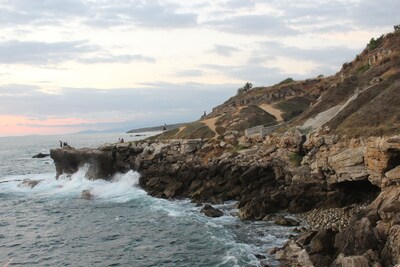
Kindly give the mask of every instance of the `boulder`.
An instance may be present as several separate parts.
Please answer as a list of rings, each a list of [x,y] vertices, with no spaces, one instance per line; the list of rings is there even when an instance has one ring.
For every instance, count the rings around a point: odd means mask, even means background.
[[[331,229],[325,229],[321,230],[311,239],[310,244],[310,252],[315,253],[331,255],[334,253],[333,241],[335,236],[336,232]]]
[[[374,233],[374,230],[368,218],[364,217],[361,220],[354,222],[341,232],[336,235],[335,242],[335,246],[338,250],[338,251],[347,255],[360,255],[364,253],[370,249],[376,250],[378,247],[378,241]]]
[[[389,235],[381,254],[383,260],[385,264],[385,266],[398,266],[399,263],[400,265],[400,225],[394,225],[390,230]]]
[[[215,208],[208,204],[207,204],[201,209],[201,213],[205,214],[206,216],[216,218],[214,217],[219,217],[223,216],[223,212],[220,210]]]

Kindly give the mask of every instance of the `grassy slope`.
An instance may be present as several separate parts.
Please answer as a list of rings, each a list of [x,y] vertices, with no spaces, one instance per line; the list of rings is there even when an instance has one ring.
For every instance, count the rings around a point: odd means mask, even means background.
[[[282,118],[283,116],[284,121],[288,121],[294,118],[304,112],[309,107],[313,100],[307,97],[299,96],[298,97],[294,97],[286,100],[284,100],[275,104],[274,107],[282,111],[283,113]]]
[[[276,124],[276,118],[262,109],[254,105],[250,105],[252,106],[245,107],[238,111],[234,113],[228,113],[223,115],[217,120],[216,125],[216,130],[218,134],[223,134],[228,131],[235,131],[244,132],[245,129],[253,127],[259,125],[263,125],[267,126]]]

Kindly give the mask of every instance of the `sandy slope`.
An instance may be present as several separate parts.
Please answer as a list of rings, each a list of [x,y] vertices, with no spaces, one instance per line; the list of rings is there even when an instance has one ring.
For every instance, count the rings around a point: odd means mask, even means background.
[[[216,117],[200,121],[203,123],[211,129],[215,134],[214,138],[217,138],[215,137],[219,136],[217,132],[216,131],[216,121],[217,121],[219,117],[220,116]]]
[[[260,109],[261,108],[272,115],[277,119],[277,122],[282,122],[283,120],[282,116],[282,112],[278,109],[275,108],[268,104],[264,104],[260,105]]]

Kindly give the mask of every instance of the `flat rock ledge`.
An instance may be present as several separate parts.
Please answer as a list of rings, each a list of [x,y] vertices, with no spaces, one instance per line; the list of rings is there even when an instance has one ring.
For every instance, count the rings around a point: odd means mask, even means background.
[[[260,143],[245,139],[232,143],[228,140],[173,140],[169,142],[146,141],[105,145],[97,149],[88,149],[60,148],[51,150],[51,156],[54,160],[58,177],[63,174],[71,175],[81,167],[86,166],[88,179],[111,179],[115,173],[134,170],[140,173],[139,185],[153,196],[165,198],[188,198],[197,203],[207,203],[216,204],[231,200],[238,200],[239,218],[246,220],[262,220],[267,215],[282,211],[293,213],[301,213],[308,212],[316,208],[337,209],[334,222],[345,220],[335,226],[329,221],[314,224],[315,227],[293,239],[276,254],[283,266],[394,266],[400,263],[400,186],[400,136],[348,140],[321,132],[305,137],[298,131],[294,130],[283,134],[269,136]],[[307,218],[318,217],[318,213],[309,213]],[[345,265],[349,262],[360,262],[360,265]],[[367,261],[368,265],[361,265]]]

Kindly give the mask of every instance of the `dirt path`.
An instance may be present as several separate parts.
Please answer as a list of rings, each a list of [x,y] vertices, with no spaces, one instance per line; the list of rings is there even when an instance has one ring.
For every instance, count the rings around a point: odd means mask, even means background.
[[[268,104],[264,104],[260,105],[260,109],[261,108],[272,115],[277,119],[277,122],[282,122],[283,120],[282,116],[282,112],[278,109],[275,108]]]
[[[217,138],[215,137],[219,136],[217,132],[216,131],[216,122],[220,116],[216,117],[200,121],[203,123],[211,129],[215,134],[214,138]]]

